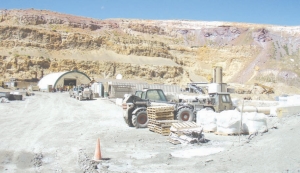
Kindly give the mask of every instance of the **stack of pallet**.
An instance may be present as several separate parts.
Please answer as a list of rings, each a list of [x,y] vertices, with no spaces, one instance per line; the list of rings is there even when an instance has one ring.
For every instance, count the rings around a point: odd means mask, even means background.
[[[175,122],[177,122],[177,120],[174,120],[174,114],[173,116],[174,107],[172,106],[154,106],[152,107],[148,107],[147,109],[147,113],[149,121],[148,126],[149,130],[163,135],[169,135],[170,131],[171,124]]]

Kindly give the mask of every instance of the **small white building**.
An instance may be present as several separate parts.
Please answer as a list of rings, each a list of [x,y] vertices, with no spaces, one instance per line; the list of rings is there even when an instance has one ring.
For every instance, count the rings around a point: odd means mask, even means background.
[[[89,84],[91,80],[85,73],[77,71],[64,71],[66,72],[62,72],[52,73],[45,76],[38,82],[38,85],[40,89],[40,91],[51,91],[54,87],[55,89],[60,88],[58,89],[62,88],[65,90],[73,86],[75,86],[83,84]]]

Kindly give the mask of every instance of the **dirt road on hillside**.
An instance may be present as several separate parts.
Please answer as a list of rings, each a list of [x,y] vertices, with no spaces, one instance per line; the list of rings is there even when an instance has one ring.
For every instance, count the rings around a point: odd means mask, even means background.
[[[255,136],[252,140],[248,140],[248,136],[242,136],[239,143],[239,136],[219,136],[212,134],[204,134],[210,141],[204,144],[184,145],[174,145],[167,142],[167,137],[151,132],[147,129],[137,129],[127,127],[123,120],[121,107],[106,99],[96,99],[89,101],[78,101],[69,97],[67,93],[48,93],[36,92],[34,96],[26,97],[24,101],[12,101],[8,103],[0,103],[0,172],[79,172],[288,172],[300,172],[300,150],[298,149],[300,140],[300,116],[296,116],[280,119],[280,124],[277,129],[269,129],[269,132]],[[93,158],[97,138],[100,138],[102,157],[108,159],[95,164],[91,159]]]

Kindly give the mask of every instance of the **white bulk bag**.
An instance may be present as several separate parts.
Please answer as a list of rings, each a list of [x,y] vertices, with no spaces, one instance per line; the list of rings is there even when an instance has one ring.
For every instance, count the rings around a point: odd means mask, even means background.
[[[214,111],[210,110],[203,109],[199,111],[197,111],[197,113],[196,122],[199,127],[200,125],[203,129],[203,131],[215,132],[217,128],[216,121],[216,114]]]
[[[224,111],[218,114],[217,118],[216,116],[217,122],[217,133],[224,134],[237,134],[239,133],[241,118],[240,112],[239,112],[236,110],[227,110],[229,111]]]
[[[252,112],[244,113],[243,114],[243,130],[244,132],[248,132],[250,134],[258,132],[262,132],[261,133],[268,131],[267,124],[266,115],[262,113]]]

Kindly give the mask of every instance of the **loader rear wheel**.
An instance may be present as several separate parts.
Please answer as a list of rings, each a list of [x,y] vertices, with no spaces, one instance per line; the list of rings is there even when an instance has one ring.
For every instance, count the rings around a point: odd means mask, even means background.
[[[181,122],[188,121],[190,122],[194,120],[194,115],[191,109],[189,108],[183,108],[179,110],[177,114],[177,119]]]
[[[132,115],[132,124],[137,128],[146,128],[148,124],[148,120],[147,113],[145,110],[142,110],[138,112],[137,111],[136,115]]]

